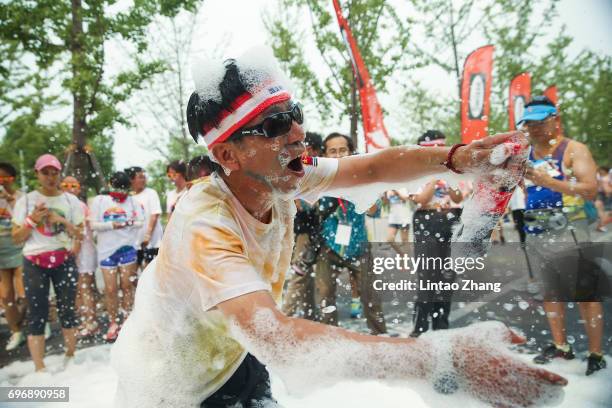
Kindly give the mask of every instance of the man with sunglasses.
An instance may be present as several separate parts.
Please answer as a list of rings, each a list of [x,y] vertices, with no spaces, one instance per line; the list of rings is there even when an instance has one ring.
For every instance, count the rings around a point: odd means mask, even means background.
[[[572,347],[566,340],[565,321],[565,302],[574,301],[572,293],[577,284],[576,275],[581,261],[579,244],[590,241],[588,222],[584,209],[584,200],[593,200],[597,193],[596,165],[589,150],[584,144],[564,137],[559,112],[554,103],[544,96],[537,96],[526,105],[524,114],[519,123],[527,130],[532,146],[526,184],[527,198],[525,215],[527,239],[531,253],[546,264],[542,269],[542,278],[545,285],[544,304],[553,340],[533,361],[539,364],[545,364],[556,358],[569,360],[574,358]],[[589,341],[589,352],[586,375],[590,375],[606,366],[602,351],[603,325],[603,306],[594,297],[585,302],[578,302],[581,315],[585,322],[585,328]],[[553,264],[555,259],[564,259],[561,271]],[[575,253],[576,263],[571,264],[566,256]],[[532,262],[537,265],[543,262]]]
[[[468,171],[487,162],[492,147],[506,140],[509,135],[498,135],[462,147],[419,149],[400,147],[340,159],[322,158],[301,159],[304,149],[303,109],[294,101],[271,53],[256,48],[237,60],[227,60],[223,66],[196,64],[196,91],[191,96],[186,110],[190,132],[196,141],[202,138],[217,169],[211,176],[197,181],[179,202],[164,235],[158,256],[144,272],[139,282],[135,306],[112,350],[112,364],[118,375],[117,406],[191,406],[212,407],[243,406],[275,406],[265,362],[287,381],[288,385],[372,378],[388,382],[422,377],[436,382],[444,365],[432,356],[448,356],[451,368],[465,390],[494,405],[528,405],[546,395],[557,394],[566,380],[552,373],[534,368],[490,346],[493,339],[516,341],[520,338],[501,325],[488,325],[475,335],[474,330],[449,332],[448,342],[439,342],[430,336],[408,339],[369,336],[299,318],[287,317],[279,310],[286,271],[290,268],[296,197],[312,203],[322,195],[339,194],[357,186],[401,182],[447,170]],[[374,202],[383,191],[369,188]],[[508,375],[496,382],[502,367]],[[478,359],[463,359],[477,353]]]

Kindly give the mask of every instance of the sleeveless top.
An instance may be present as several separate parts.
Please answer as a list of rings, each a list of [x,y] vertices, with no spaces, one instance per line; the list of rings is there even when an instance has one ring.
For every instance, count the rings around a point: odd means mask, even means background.
[[[541,186],[531,185],[526,188],[527,194],[526,210],[539,209],[567,208],[566,213],[570,221],[585,218],[584,207],[584,200],[580,197],[571,195],[563,194]],[[569,139],[564,138],[560,143],[551,156],[547,156],[543,159],[535,159],[532,148],[529,157],[530,162],[537,168],[543,166],[554,179],[563,180],[566,178],[563,167],[563,160],[566,149],[569,143]]]

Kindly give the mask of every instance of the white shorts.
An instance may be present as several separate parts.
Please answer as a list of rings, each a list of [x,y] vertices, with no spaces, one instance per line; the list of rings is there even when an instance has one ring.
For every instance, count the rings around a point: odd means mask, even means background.
[[[80,274],[94,274],[97,268],[97,254],[95,246],[91,239],[85,239],[82,243],[81,249],[77,258],[77,264],[78,270]]]

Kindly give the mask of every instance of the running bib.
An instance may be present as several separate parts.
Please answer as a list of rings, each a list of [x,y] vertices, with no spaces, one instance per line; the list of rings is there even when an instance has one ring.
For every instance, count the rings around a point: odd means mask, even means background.
[[[346,246],[348,246],[350,242],[351,233],[352,229],[351,225],[339,223],[336,231],[335,238],[335,243],[339,245]]]

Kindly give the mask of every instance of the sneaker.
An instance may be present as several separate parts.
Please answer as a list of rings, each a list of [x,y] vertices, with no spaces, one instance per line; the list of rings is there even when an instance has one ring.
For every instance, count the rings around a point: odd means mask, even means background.
[[[350,313],[351,318],[358,318],[361,316],[362,312],[362,306],[359,298],[352,298],[351,307],[351,315]]]
[[[8,351],[11,351],[16,349],[24,343],[25,343],[26,339],[24,335],[21,331],[13,332],[5,348],[7,352]]]
[[[587,360],[587,366],[586,375],[588,376],[599,370],[603,369],[607,367],[607,364],[602,354],[590,353]]]
[[[45,340],[48,340],[52,335],[51,327],[49,322],[48,321],[45,325],[44,336]]]
[[[533,359],[534,363],[539,364],[545,364],[550,362],[554,358],[562,358],[566,360],[572,360],[575,356],[572,347],[569,345],[565,345],[566,349],[560,348],[553,343],[547,347],[538,355]]]
[[[109,327],[109,328],[105,336],[105,340],[109,342],[114,342],[117,338],[121,327],[116,323],[112,323]]]

